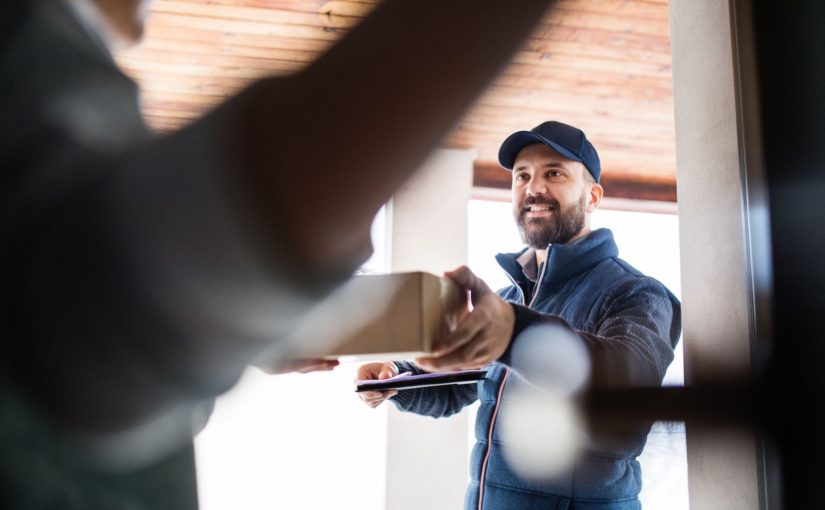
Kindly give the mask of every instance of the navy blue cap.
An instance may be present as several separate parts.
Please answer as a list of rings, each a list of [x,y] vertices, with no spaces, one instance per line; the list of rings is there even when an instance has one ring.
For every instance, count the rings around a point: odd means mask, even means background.
[[[501,145],[498,156],[500,165],[511,171],[518,153],[526,146],[537,143],[543,143],[566,158],[583,163],[595,180],[599,182],[601,169],[599,157],[596,150],[586,137],[584,132],[572,126],[556,121],[547,121],[529,131],[521,131],[511,134]]]

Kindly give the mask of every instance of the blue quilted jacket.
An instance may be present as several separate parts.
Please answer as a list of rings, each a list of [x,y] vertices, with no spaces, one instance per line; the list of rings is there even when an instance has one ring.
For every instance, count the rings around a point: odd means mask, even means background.
[[[659,386],[670,362],[681,330],[680,303],[660,282],[643,275],[618,257],[618,250],[609,230],[599,229],[575,244],[549,246],[546,264],[534,282],[526,276],[518,258],[526,252],[498,255],[497,260],[513,282],[498,293],[513,304],[516,314],[514,338],[504,357],[488,366],[488,376],[477,384],[401,391],[392,400],[400,410],[436,417],[450,416],[476,400],[480,401],[475,428],[476,442],[471,455],[471,480],[464,505],[467,510],[504,509],[537,509],[623,510],[640,508],[641,472],[636,458],[643,449],[648,429],[632,431],[612,440],[591,442],[587,450],[566,472],[551,479],[539,480],[521,478],[509,467],[496,427],[497,413],[510,394],[523,380],[510,361],[521,331],[535,323],[551,323],[574,329],[589,351],[591,364],[590,387]],[[399,369],[422,373],[421,369],[409,362],[398,362]]]

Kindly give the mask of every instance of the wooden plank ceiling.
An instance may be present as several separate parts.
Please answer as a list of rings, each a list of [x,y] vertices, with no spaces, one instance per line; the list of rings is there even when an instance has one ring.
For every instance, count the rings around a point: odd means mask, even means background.
[[[511,132],[529,128],[551,118],[582,127],[601,155],[606,196],[675,201],[675,148],[667,0],[561,0],[555,5],[500,76],[445,140],[444,147],[478,149],[475,181],[478,186],[509,187],[509,174],[500,170],[495,160],[500,142]],[[142,85],[144,110],[150,126],[162,132],[185,125],[259,76],[297,72],[315,59],[382,0],[323,1],[318,0],[159,0],[153,2],[144,45],[115,55],[118,61]]]

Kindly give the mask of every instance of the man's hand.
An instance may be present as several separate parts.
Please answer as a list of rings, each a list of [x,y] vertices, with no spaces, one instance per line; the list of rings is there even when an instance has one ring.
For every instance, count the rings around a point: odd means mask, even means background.
[[[376,362],[363,365],[358,369],[357,376],[357,380],[384,380],[398,375],[398,370],[396,365],[391,362]],[[367,391],[359,393],[359,397],[371,408],[375,408],[387,399],[397,394],[397,390],[392,389],[383,391]]]
[[[465,265],[444,274],[470,293],[473,309],[457,328],[436,345],[433,355],[416,359],[416,363],[428,371],[445,371],[478,368],[498,359],[504,354],[510,342],[515,322],[515,314],[512,306],[494,292]]]
[[[294,372],[301,373],[306,373],[318,371],[330,371],[340,364],[338,360],[316,359],[280,359],[276,360],[259,361],[253,364],[266,373],[276,375]]]

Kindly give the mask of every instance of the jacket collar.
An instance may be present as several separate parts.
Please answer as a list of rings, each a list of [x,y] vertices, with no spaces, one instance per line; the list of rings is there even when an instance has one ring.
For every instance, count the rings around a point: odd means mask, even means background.
[[[543,276],[542,284],[556,284],[561,283],[593,267],[605,259],[618,257],[618,251],[612,233],[609,229],[597,229],[575,244],[556,244],[548,246],[546,265]],[[529,257],[529,247],[518,252],[497,254],[496,259],[500,265],[511,277],[517,284],[522,285],[526,280],[519,258]]]

